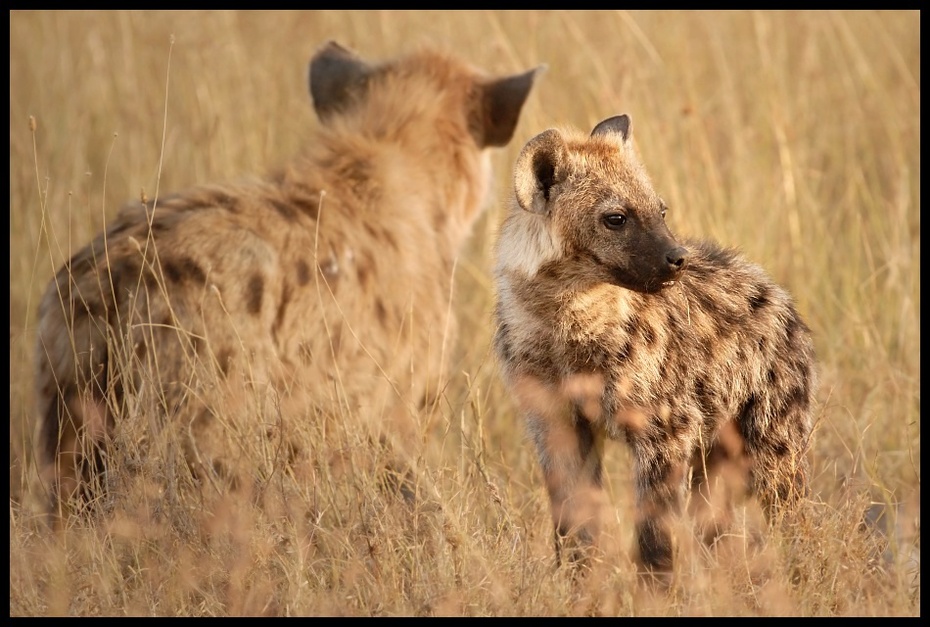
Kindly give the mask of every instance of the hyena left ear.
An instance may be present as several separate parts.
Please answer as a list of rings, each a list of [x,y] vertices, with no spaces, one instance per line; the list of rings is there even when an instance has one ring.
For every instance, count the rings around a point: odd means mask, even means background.
[[[522,108],[537,76],[548,68],[545,64],[524,73],[494,80],[480,84],[477,112],[477,128],[474,133],[480,147],[498,147],[506,145],[512,138]]]
[[[606,119],[597,124],[592,131],[591,135],[592,137],[601,135],[616,134],[620,135],[624,144],[630,141],[632,131],[631,124],[631,118],[625,114],[614,116]]]
[[[353,52],[334,41],[328,41],[312,57],[309,68],[309,89],[318,118],[323,122],[329,116],[345,109],[360,93],[364,92],[372,67]]]
[[[558,186],[565,178],[566,150],[565,140],[557,129],[549,129],[532,138],[524,147],[517,159],[514,172],[514,185],[517,202],[523,210],[538,214],[545,215],[550,214],[552,197]]]

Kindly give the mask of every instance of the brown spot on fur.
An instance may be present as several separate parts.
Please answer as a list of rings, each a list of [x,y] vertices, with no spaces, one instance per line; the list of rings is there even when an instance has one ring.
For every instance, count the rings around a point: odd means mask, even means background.
[[[198,285],[204,285],[207,280],[206,273],[194,259],[188,256],[184,256],[174,259],[169,259],[164,262],[163,268],[166,278],[174,283],[183,284],[189,280]]]
[[[432,223],[434,231],[441,232],[444,228],[447,222],[448,218],[446,211],[442,207],[438,207],[433,211],[432,218]]]
[[[310,268],[308,264],[305,260],[301,259],[296,262],[297,280],[299,285],[302,286],[306,285],[310,279]]]
[[[285,283],[282,290],[281,298],[276,315],[275,320],[272,326],[272,334],[276,337],[285,317],[286,311],[292,296],[292,289],[289,283]]]
[[[110,238],[126,233],[132,230],[137,230],[139,225],[131,221],[124,221],[120,222],[116,222],[110,226],[107,232]],[[140,204],[140,211],[146,210]]]
[[[169,232],[171,228],[170,224],[166,220],[157,219],[150,225],[150,231],[153,236]]]
[[[296,220],[299,214],[295,208],[286,202],[273,198],[268,201],[274,209],[288,222],[292,222]]]
[[[657,340],[657,336],[655,331],[648,323],[644,323],[640,329],[643,339],[647,346],[651,347],[655,345]]]
[[[394,235],[391,231],[385,229],[383,232],[383,237],[386,242],[390,247],[396,251],[400,249],[397,241]]]
[[[360,253],[356,268],[359,281],[363,287],[367,286],[374,271],[375,265],[374,257],[372,255],[369,251],[365,250]]]
[[[228,348],[222,349],[217,357],[217,360],[220,371],[224,378],[228,377],[233,359],[233,351]]]
[[[367,158],[347,153],[341,153],[321,162],[321,166],[325,169],[332,170],[343,184],[355,195],[359,197],[377,195],[377,189],[372,187],[373,175],[371,164]]]
[[[257,314],[261,311],[264,287],[264,280],[260,273],[254,273],[249,280],[246,289],[246,308],[252,314]]]
[[[386,326],[387,320],[387,312],[384,304],[381,298],[379,297],[375,299],[375,309],[377,317],[382,326]]]
[[[766,306],[768,304],[769,300],[768,290],[763,286],[749,296],[749,302],[750,310],[754,313]]]
[[[291,198],[291,202],[295,208],[315,221],[318,217],[319,211],[319,199],[314,197],[300,196],[295,196]]]
[[[372,179],[371,173],[372,169],[371,165],[367,159],[359,158],[353,158],[344,163],[341,169],[341,173],[343,178],[352,182],[353,186],[357,188],[365,187]]]
[[[370,273],[370,269],[366,266],[359,264],[356,269],[356,270],[360,285],[363,287],[367,286],[369,278]]]
[[[209,204],[221,207],[233,213],[238,213],[240,199],[222,190],[216,190],[208,200]]]

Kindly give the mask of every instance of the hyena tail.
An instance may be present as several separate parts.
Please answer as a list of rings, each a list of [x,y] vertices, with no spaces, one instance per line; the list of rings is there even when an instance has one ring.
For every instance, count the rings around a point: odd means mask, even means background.
[[[51,508],[76,506],[81,508],[94,502],[102,476],[106,437],[113,418],[108,402],[109,392],[113,391],[110,368],[109,326],[105,314],[101,316],[95,313],[111,310],[105,303],[97,302],[97,308],[79,298],[72,299],[53,282],[40,305],[36,376],[36,392],[38,419],[36,438],[36,454],[40,478],[49,493]]]

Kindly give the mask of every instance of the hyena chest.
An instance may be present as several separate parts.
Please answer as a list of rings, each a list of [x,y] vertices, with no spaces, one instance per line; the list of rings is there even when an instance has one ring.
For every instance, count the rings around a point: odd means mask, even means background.
[[[691,414],[687,400],[693,396],[692,378],[688,371],[675,368],[676,359],[668,344],[637,331],[635,323],[621,324],[615,322],[601,326],[576,326],[572,335],[555,342],[560,366],[558,376],[559,384],[569,398],[587,418],[602,425],[611,439],[629,438],[629,425],[645,426],[673,414]]]

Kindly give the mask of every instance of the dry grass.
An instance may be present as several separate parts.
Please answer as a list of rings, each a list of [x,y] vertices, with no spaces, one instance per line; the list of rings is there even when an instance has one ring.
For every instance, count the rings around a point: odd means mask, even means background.
[[[567,13],[529,12],[84,13],[10,12],[10,615],[422,615],[919,615],[920,359],[920,12]],[[497,195],[459,267],[456,306],[463,327],[453,383],[423,430],[424,455],[414,462],[419,499],[410,507],[372,473],[384,452],[351,429],[352,417],[299,424],[307,461],[284,472],[277,451],[242,445],[255,479],[243,493],[186,491],[187,477],[156,454],[128,445],[118,468],[134,479],[115,483],[104,516],[72,520],[57,534],[47,532],[32,500],[32,370],[37,298],[57,266],[90,238],[130,197],[263,172],[297,152],[305,129],[315,125],[304,73],[311,51],[331,37],[373,58],[392,55],[415,41],[441,42],[488,70],[512,73],[545,61],[550,69],[532,94],[512,145],[496,154]],[[747,505],[744,526],[711,553],[681,525],[676,584],[660,595],[639,584],[630,559],[632,512],[627,451],[619,444],[607,449],[608,479],[612,501],[605,555],[580,583],[553,568],[548,504],[530,447],[489,357],[491,291],[489,249],[509,190],[510,168],[522,143],[545,127],[565,123],[585,127],[621,111],[632,114],[639,148],[670,208],[669,222],[676,233],[711,236],[742,249],[791,289],[814,333],[823,379],[813,452],[816,502],[792,530],[758,538],[755,510]]]

